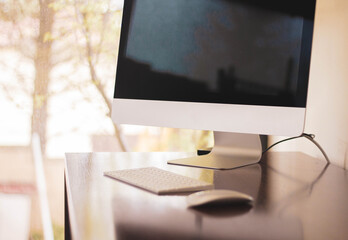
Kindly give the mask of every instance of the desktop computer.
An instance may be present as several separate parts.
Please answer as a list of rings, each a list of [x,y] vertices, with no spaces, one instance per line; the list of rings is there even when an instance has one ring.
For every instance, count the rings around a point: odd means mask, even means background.
[[[189,0],[124,0],[124,7],[118,61],[114,97],[112,105],[112,118],[115,123],[191,129],[210,130],[231,136],[227,142],[216,138],[215,142],[220,147],[215,147],[210,154],[187,159],[172,160],[168,163],[174,164],[215,169],[229,169],[257,163],[262,155],[259,134],[269,135],[296,136],[303,133],[305,116],[316,0]]]

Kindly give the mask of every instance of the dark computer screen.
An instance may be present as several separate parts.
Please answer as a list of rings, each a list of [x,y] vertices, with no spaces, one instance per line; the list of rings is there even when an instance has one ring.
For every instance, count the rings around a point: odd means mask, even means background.
[[[305,107],[307,94],[315,4],[315,0],[284,0],[280,1],[268,0],[261,1],[249,0],[125,0],[115,91],[115,98],[216,103],[301,107]]]

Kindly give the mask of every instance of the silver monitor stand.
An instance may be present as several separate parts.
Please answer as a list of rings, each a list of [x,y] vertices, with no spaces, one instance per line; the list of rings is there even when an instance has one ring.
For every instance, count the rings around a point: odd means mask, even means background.
[[[214,132],[214,147],[209,154],[188,158],[179,159],[173,160],[168,161],[168,164],[187,166],[204,168],[213,169],[230,169],[237,168],[257,163],[260,161],[262,154],[262,149],[260,137],[259,135],[249,134],[245,134],[222,132]]]

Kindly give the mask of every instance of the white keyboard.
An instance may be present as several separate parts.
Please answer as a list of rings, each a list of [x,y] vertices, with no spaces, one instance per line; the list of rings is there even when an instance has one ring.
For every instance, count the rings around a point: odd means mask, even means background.
[[[104,172],[104,175],[140,188],[150,191],[157,194],[165,194],[185,192],[190,192],[211,189],[213,188],[213,184],[211,184],[167,171],[158,168],[152,167],[146,167],[148,168],[143,168],[122,170],[106,172]]]

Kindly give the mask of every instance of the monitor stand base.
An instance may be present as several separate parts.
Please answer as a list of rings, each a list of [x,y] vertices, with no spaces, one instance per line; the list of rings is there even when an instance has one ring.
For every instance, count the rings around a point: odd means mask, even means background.
[[[168,164],[203,168],[214,169],[232,169],[241,167],[257,163],[260,161],[262,154],[261,140],[259,135],[247,134],[232,133],[220,132],[214,132],[214,138],[215,146],[209,154],[188,158],[172,160],[168,161]]]

